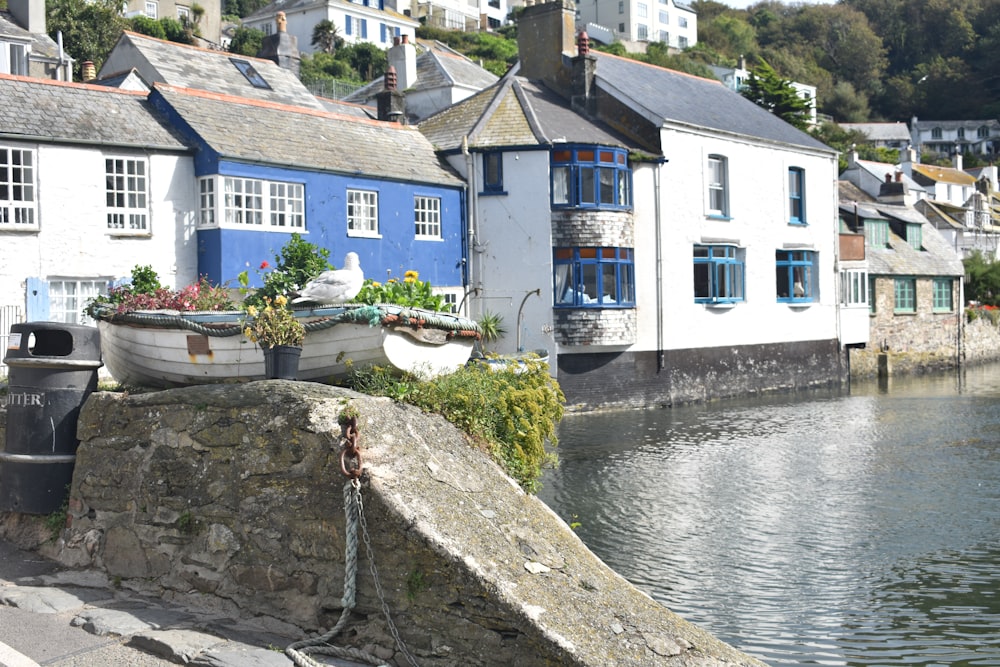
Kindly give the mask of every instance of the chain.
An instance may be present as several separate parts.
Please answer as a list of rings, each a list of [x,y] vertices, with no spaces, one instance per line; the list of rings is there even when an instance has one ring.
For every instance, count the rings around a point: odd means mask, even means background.
[[[371,572],[374,584],[388,628],[398,648],[412,667],[420,667],[399,635],[398,630],[391,617],[390,611],[386,602],[376,567],[363,506],[360,490],[360,483],[356,489],[356,501],[359,521]]]

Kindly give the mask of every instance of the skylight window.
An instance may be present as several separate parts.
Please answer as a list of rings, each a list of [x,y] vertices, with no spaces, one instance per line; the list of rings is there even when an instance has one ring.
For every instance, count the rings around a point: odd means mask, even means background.
[[[264,78],[260,75],[249,61],[233,58],[229,58],[236,67],[247,79],[255,88],[266,89],[270,90],[271,88]]]

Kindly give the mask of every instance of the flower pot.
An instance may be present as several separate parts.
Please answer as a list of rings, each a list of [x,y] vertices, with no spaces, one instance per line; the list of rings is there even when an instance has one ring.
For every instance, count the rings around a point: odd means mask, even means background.
[[[263,349],[265,362],[265,379],[280,379],[297,380],[299,361],[302,349],[294,346],[277,346]]]

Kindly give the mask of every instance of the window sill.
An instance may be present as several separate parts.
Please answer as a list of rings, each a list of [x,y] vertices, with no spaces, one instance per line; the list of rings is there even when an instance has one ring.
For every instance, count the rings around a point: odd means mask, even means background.
[[[9,224],[0,224],[0,233],[4,232],[25,233],[38,233],[41,228],[37,225]]]
[[[378,233],[366,232],[362,232],[351,230],[347,230],[347,237],[362,238],[381,239],[382,235]]]
[[[719,214],[710,214],[712,213],[706,215],[706,218],[710,220],[727,221],[731,221],[733,218],[730,216]]]
[[[113,238],[150,238],[153,234],[149,231],[107,230],[106,235]]]
[[[808,223],[804,221],[790,220],[788,223],[789,226],[802,227],[807,227]]]
[[[707,309],[720,310],[726,310],[735,308],[741,302],[697,302]]]
[[[415,235],[415,241],[436,242],[442,242],[443,238],[439,236]]]
[[[507,196],[508,192],[504,190],[492,190],[488,191],[482,191],[477,194],[482,197],[497,196]]]
[[[811,307],[817,302],[813,301],[779,301],[779,303],[782,303],[792,309],[806,309]]]

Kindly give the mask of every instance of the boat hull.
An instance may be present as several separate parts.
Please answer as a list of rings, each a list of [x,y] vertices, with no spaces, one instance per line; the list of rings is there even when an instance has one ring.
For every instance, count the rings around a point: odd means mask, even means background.
[[[98,319],[103,361],[111,375],[121,384],[163,388],[218,383],[255,381],[265,378],[264,354],[261,348],[241,334],[220,336],[214,335],[213,327],[233,329],[237,320],[220,317],[213,321],[208,313],[189,317],[191,321],[203,320],[192,329],[187,320],[177,324],[186,314],[173,313],[159,321],[151,312],[142,322]],[[345,377],[352,368],[381,365],[427,378],[456,371],[468,361],[475,342],[475,324],[468,320],[425,312],[430,321],[447,317],[456,321],[447,329],[436,328],[412,316],[423,311],[403,311],[403,325],[397,313],[384,310],[381,324],[343,322],[324,328],[310,329],[325,322],[323,315],[311,312],[302,315],[307,331],[299,363],[298,380],[333,383]],[[396,320],[394,325],[385,324],[385,319]]]

